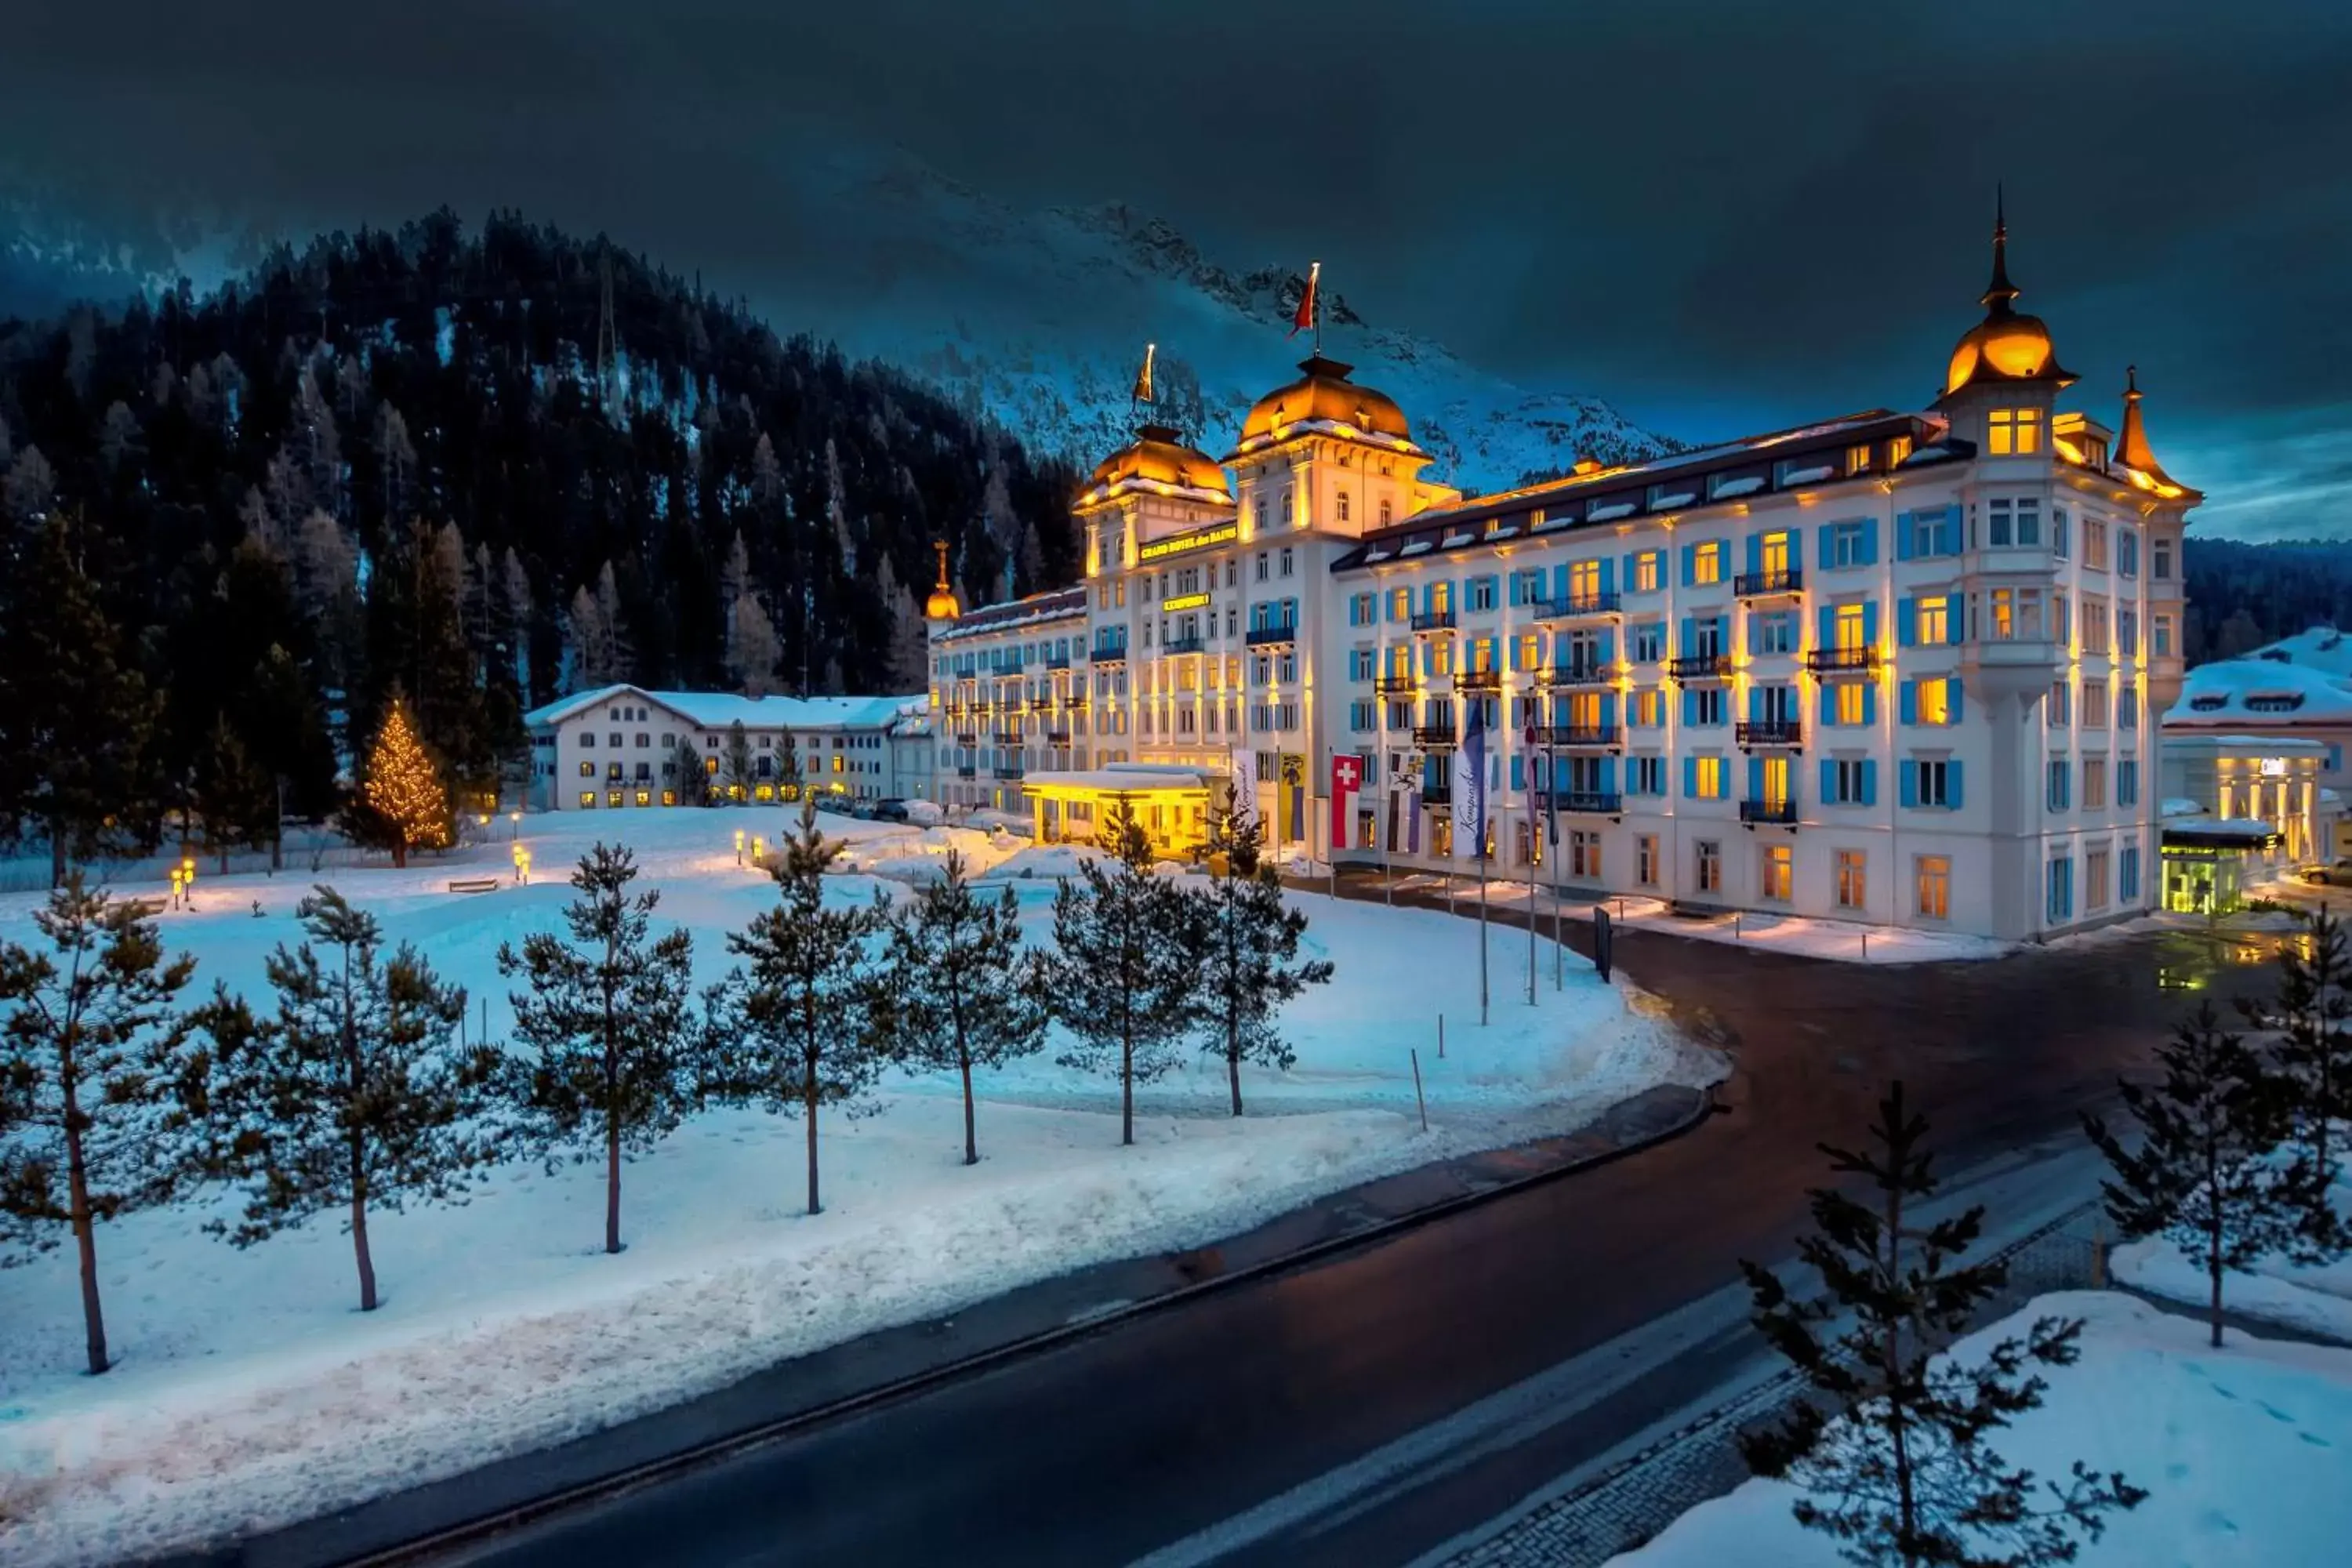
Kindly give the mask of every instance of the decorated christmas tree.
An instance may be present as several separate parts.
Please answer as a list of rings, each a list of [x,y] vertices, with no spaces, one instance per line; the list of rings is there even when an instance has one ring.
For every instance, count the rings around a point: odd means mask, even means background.
[[[436,769],[409,723],[404,702],[394,700],[371,752],[362,792],[366,837],[392,850],[395,867],[404,867],[409,848],[443,847],[451,840],[451,816],[447,795]]]

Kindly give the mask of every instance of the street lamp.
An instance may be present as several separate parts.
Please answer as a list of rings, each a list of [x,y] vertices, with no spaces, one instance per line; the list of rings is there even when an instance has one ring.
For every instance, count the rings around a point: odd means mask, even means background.
[[[733,834],[734,847],[737,865],[740,868],[744,863],[745,832],[739,828]]]
[[[751,841],[751,857],[753,864],[757,865],[762,862],[764,858],[764,837],[754,836]]]
[[[187,858],[183,860],[181,868],[184,897],[184,908],[193,909],[193,885],[196,876],[196,865],[193,858]]]
[[[175,909],[181,907],[184,876],[183,868],[175,865],[170,868],[170,879],[173,889],[172,907]]]
[[[511,852],[518,884],[527,884],[531,859],[531,852],[518,842],[513,845]]]
[[[510,838],[519,842],[520,820],[522,813],[518,809],[509,813],[509,818],[511,826]]]

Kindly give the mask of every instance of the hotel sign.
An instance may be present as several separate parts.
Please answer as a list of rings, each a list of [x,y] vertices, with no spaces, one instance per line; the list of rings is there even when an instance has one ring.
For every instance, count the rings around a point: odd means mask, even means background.
[[[1238,536],[1238,525],[1229,523],[1146,542],[1139,545],[1137,552],[1139,563],[1148,563],[1176,554],[1234,541]]]
[[[1206,593],[1192,593],[1167,598],[1160,603],[1160,609],[1164,612],[1175,612],[1205,607],[1210,602],[1210,595]]]

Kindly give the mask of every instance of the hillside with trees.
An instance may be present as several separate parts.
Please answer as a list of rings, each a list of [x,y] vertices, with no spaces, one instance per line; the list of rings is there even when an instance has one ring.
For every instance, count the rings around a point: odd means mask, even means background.
[[[2184,653],[2191,662],[2234,657],[2319,624],[2352,627],[2352,542],[2316,540],[2259,544],[2191,536],[2185,546],[2185,588],[2189,599]]]
[[[944,537],[966,602],[1068,582],[1077,557],[1066,510],[1077,476],[972,420],[919,382],[808,337],[781,338],[746,310],[616,247],[499,214],[471,235],[446,210],[390,231],[337,234],[277,251],[249,275],[207,298],[180,291],[44,322],[0,321],[0,509],[7,571],[1,589],[0,831],[68,840],[76,858],[151,839],[163,815],[184,809],[245,843],[286,814],[322,816],[397,696],[461,798],[515,773],[531,705],[616,679],[684,689],[919,690],[932,539]],[[68,748],[80,757],[63,781],[47,776]]]

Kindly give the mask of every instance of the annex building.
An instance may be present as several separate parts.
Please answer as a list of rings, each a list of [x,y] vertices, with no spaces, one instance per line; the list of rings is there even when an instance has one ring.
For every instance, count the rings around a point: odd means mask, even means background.
[[[2027,939],[2147,910],[2158,899],[2157,722],[2181,688],[2181,531],[2200,493],[2168,476],[2148,445],[2137,384],[2126,384],[2116,426],[2058,404],[2073,383],[2042,321],[2017,311],[1999,225],[1981,319],[1958,340],[1925,411],[1869,410],[1622,468],[1582,462],[1559,480],[1474,499],[1431,479],[1406,411],[1319,353],[1258,401],[1216,458],[1153,423],[1098,465],[1072,507],[1085,541],[1085,580],[1076,587],[963,613],[942,585],[929,607],[938,799],[1031,812],[1047,836],[1088,832],[1102,805],[1172,776],[1249,793],[1278,845],[1320,860],[1466,872],[1475,847],[1455,831],[1460,752],[1474,742],[1486,752],[1490,869],[1573,889]],[[1160,811],[1149,826],[1171,852],[1197,842],[1205,806]]]

